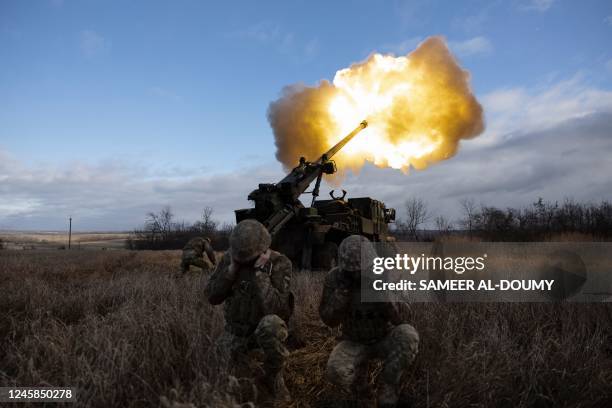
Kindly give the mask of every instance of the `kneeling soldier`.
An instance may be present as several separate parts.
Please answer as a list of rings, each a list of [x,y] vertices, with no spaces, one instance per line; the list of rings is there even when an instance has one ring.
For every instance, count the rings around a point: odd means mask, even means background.
[[[285,342],[288,336],[287,322],[293,311],[293,296],[290,289],[292,265],[288,257],[269,249],[271,241],[269,233],[262,224],[254,220],[243,220],[234,229],[230,237],[230,248],[210,278],[205,290],[209,301],[213,305],[224,303],[225,327],[226,332],[221,342],[228,343],[234,360],[243,356],[252,348],[262,348],[265,354],[264,363],[265,376],[261,381],[272,399],[289,402],[290,396],[284,382],[283,371],[285,360],[289,353],[285,346]]]
[[[213,269],[216,264],[216,260],[213,249],[210,244],[210,238],[196,237],[188,241],[183,250],[181,265],[181,269],[183,274],[189,270],[190,264],[200,268],[205,272]],[[204,257],[204,253],[206,254],[206,258]]]
[[[352,235],[341,243],[338,254],[338,267],[332,269],[326,277],[319,312],[324,323],[331,327],[342,325],[342,335],[341,340],[332,351],[327,363],[326,377],[331,382],[347,391],[360,395],[367,387],[367,366],[370,359],[383,360],[383,368],[378,380],[378,407],[393,407],[397,405],[401,377],[407,370],[417,354],[419,339],[418,333],[410,324],[403,324],[396,304],[391,302],[377,303],[361,302],[360,279],[362,252],[364,260],[373,260],[377,255],[372,245],[364,236]]]

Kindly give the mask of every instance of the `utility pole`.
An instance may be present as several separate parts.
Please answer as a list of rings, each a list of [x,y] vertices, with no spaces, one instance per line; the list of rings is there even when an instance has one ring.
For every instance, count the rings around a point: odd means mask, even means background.
[[[72,248],[71,247],[71,231],[72,217],[69,217],[69,234],[68,249]]]

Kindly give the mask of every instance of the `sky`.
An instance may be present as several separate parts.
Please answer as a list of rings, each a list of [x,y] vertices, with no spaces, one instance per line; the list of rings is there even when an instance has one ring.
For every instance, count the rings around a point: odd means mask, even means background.
[[[367,166],[358,174],[349,174],[343,185],[350,195],[382,198],[402,216],[405,199],[415,197],[425,199],[432,215],[444,215],[452,220],[460,216],[458,200],[470,197],[483,204],[503,207],[528,205],[541,197],[551,201],[567,198],[595,202],[612,197],[612,3],[607,1],[531,0],[491,1],[357,1],[349,2],[283,1],[255,2],[43,0],[25,2],[0,0],[0,229],[31,230],[64,230],[70,215],[76,230],[130,230],[142,224],[146,213],[170,204],[179,220],[196,221],[205,207],[212,207],[219,222],[233,222],[233,210],[250,206],[245,196],[260,183],[280,180],[284,172],[275,158],[274,140],[266,115],[269,104],[278,98],[283,87],[297,82],[311,86],[375,52],[405,55],[430,35],[443,35],[463,68],[470,72],[472,90],[484,107],[487,129],[478,138],[463,142],[457,156],[421,171],[402,172]]]

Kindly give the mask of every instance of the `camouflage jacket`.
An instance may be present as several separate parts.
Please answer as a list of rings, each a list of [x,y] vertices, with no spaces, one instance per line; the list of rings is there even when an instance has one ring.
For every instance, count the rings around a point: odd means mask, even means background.
[[[331,327],[342,326],[342,339],[345,339],[366,344],[377,342],[383,338],[397,325],[402,323],[397,304],[391,302],[375,303],[361,302],[360,282],[348,278],[337,266],[329,272],[325,279],[322,297],[319,309],[319,313],[323,322]]]
[[[203,257],[204,252],[206,253],[211,262],[216,263],[214,252],[209,242],[201,237],[195,237],[188,241],[188,242],[183,249],[183,251],[193,251],[196,257]]]
[[[261,319],[267,314],[276,314],[287,322],[293,311],[293,295],[290,290],[292,267],[290,260],[285,256],[275,251],[271,251],[270,257],[267,263],[260,268],[250,267],[242,267],[237,271],[234,279],[228,277],[231,262],[231,258],[228,251],[211,276],[205,290],[206,295],[210,303],[214,305],[224,303],[224,311],[226,323],[226,329],[237,336],[248,336],[253,332]]]

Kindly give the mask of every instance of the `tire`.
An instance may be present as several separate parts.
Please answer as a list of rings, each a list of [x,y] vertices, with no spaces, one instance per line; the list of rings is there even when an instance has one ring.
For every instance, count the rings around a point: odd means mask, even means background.
[[[312,264],[314,269],[317,269],[327,271],[338,265],[337,264],[338,247],[336,243],[332,242],[327,242],[322,245],[317,246],[313,251],[313,255]]]

